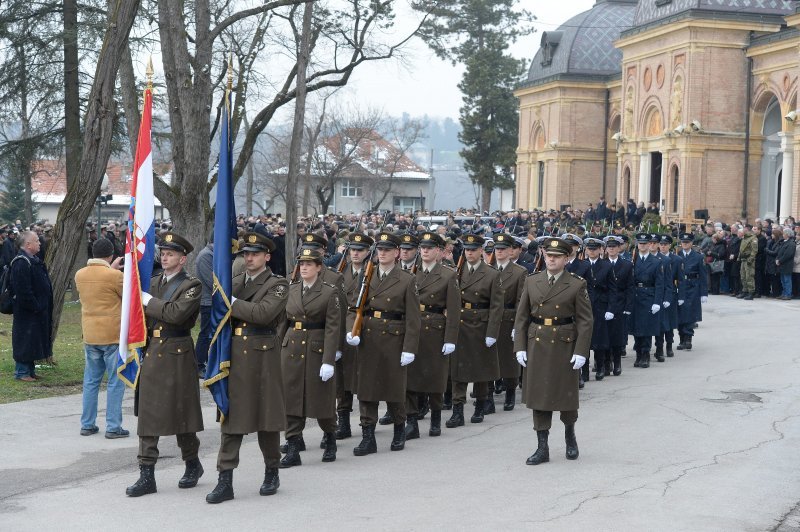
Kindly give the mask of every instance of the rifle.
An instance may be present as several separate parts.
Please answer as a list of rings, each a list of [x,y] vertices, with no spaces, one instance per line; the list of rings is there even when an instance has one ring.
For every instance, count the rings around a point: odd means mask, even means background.
[[[545,266],[544,261],[544,254],[543,250],[540,246],[537,250],[538,256],[536,264],[534,268],[534,272],[539,272],[543,270]]]
[[[364,273],[362,273],[361,284],[358,297],[356,303],[356,315],[353,327],[351,331],[351,337],[360,336],[364,318],[364,311],[368,298],[369,286],[374,273],[375,264],[373,259],[377,245],[373,244],[365,261]]]
[[[299,259],[301,255],[302,246],[298,246],[298,251],[297,255],[295,259],[295,265],[290,279],[290,283],[296,283],[299,279],[299,269],[300,263]]]
[[[346,244],[346,249],[343,251],[342,256],[337,266],[337,270],[340,274],[341,273],[346,269],[347,263],[347,256],[349,252],[349,244],[350,243]]]
[[[456,269],[457,269],[457,278],[460,284],[462,277],[462,273],[464,268],[465,260],[465,254],[463,250],[459,258]]]

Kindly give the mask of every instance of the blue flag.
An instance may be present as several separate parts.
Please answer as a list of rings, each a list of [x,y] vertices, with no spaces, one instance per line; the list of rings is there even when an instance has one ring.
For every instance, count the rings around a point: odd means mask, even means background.
[[[232,180],[232,144],[230,136],[231,94],[228,88],[225,97],[225,108],[221,119],[219,164],[217,185],[214,230],[213,272],[213,287],[211,313],[211,325],[213,336],[210,345],[204,386],[208,387],[218,407],[221,423],[225,420],[229,410],[228,378],[231,356],[231,310],[233,253],[238,249],[238,244]]]

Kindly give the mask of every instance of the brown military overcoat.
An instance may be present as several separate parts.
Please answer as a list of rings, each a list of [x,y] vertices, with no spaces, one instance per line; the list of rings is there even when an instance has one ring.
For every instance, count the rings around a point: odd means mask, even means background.
[[[228,380],[230,413],[221,425],[221,432],[228,434],[245,434],[260,431],[282,431],[286,425],[282,374],[281,369],[279,328],[285,321],[285,311],[289,288],[287,279],[273,274],[268,268],[245,286],[246,273],[233,278],[233,296],[237,298],[231,306],[233,331],[230,368]],[[256,334],[248,334],[248,329],[262,329]],[[265,329],[273,331],[267,334]]]
[[[484,382],[499,378],[499,367],[496,344],[486,348],[485,337],[498,338],[503,309],[503,294],[497,271],[487,264],[480,262],[475,272],[470,275],[468,263],[464,266],[460,283],[461,299],[461,313],[458,344],[449,361],[452,381],[465,382]],[[476,309],[475,306],[488,306],[488,308]]]
[[[286,310],[287,320],[281,353],[286,411],[287,415],[320,419],[334,418],[336,414],[336,391],[334,378],[324,383],[319,376],[322,363],[333,365],[339,345],[343,310],[338,295],[340,289],[324,282],[320,276],[303,297],[302,292],[303,281],[291,284]],[[304,324],[324,327],[305,330]]]
[[[516,359],[511,335],[514,325],[517,305],[523,292],[525,280],[528,274],[527,269],[510,261],[499,274],[500,284],[503,292],[504,302],[504,308],[502,312],[502,318],[497,345],[501,378],[517,378],[520,373],[520,367]]]
[[[524,373],[523,402],[531,409],[546,411],[566,411],[577,410],[579,405],[577,372],[570,361],[574,353],[588,358],[593,327],[593,316],[585,280],[565,270],[551,288],[548,282],[549,277],[546,271],[527,277],[516,315],[514,351],[527,351],[527,367]],[[550,325],[531,322],[531,317],[550,321]],[[571,319],[575,322],[557,326],[558,320]]]
[[[406,392],[406,367],[401,366],[401,352],[408,352],[417,355],[420,335],[420,311],[414,276],[401,270],[400,266],[395,266],[383,281],[379,280],[379,269],[376,265],[369,289],[369,300],[366,306],[366,312],[357,359],[358,375],[357,391],[360,400],[373,401],[404,402]],[[402,319],[389,319],[366,316],[374,311],[402,314]]]
[[[354,393],[357,391],[357,364],[358,346],[350,346],[346,342],[342,350],[343,354],[339,364],[337,364],[337,372],[341,372],[337,377],[341,383],[341,389]],[[354,310],[357,300],[361,285],[361,276],[353,273],[352,265],[348,265],[343,274],[343,286],[347,308],[345,320],[345,328],[347,332],[351,331],[355,320],[356,314]]]
[[[150,292],[151,298],[145,310],[148,326],[148,345],[142,362],[138,383],[137,405],[138,419],[137,435],[142,436],[162,436],[203,431],[203,422],[199,392],[199,385],[192,337],[188,334],[180,337],[167,337],[177,331],[190,332],[200,311],[201,282],[196,278],[179,273],[161,288],[162,273],[152,278]],[[161,299],[178,283],[168,300]]]
[[[421,332],[418,351],[414,362],[407,367],[407,386],[410,391],[433,393],[443,393],[446,387],[449,370],[449,356],[443,356],[442,349],[444,343],[457,344],[458,340],[460,309],[460,294],[455,271],[440,264],[435,264],[429,273],[425,274],[421,266],[417,269],[416,280],[419,296],[421,315]]]

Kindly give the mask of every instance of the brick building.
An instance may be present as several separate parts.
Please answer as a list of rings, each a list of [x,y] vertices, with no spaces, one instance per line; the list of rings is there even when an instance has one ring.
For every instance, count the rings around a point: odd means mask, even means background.
[[[526,81],[515,92],[520,101],[520,133],[517,175],[517,203],[520,208],[558,208],[566,203],[580,208],[604,195],[610,200],[657,203],[664,217],[694,218],[695,211],[708,209],[710,217],[730,219],[745,214],[750,218],[797,215],[800,210],[800,156],[795,128],[800,125],[797,96],[800,67],[800,2],[781,0],[597,0],[593,8],[570,19],[555,31],[544,32]]]

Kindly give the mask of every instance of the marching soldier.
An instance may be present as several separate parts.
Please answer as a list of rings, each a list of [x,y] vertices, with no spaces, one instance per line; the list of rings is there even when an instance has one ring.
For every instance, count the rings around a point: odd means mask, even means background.
[[[635,288],[635,304],[629,322],[629,332],[634,338],[634,348],[636,352],[636,360],[633,367],[649,368],[650,352],[653,337],[658,335],[661,331],[661,323],[659,314],[664,298],[664,269],[662,260],[650,253],[650,236],[646,233],[640,233],[636,235],[638,250],[633,272]]]
[[[620,376],[621,372],[621,359],[626,349],[628,338],[627,322],[633,310],[635,290],[633,271],[633,265],[629,260],[622,258],[620,253],[624,244],[622,236],[611,235],[603,238],[606,245],[607,259],[611,266],[611,273],[614,279],[614,289],[609,295],[609,312],[613,313],[613,317],[608,323],[609,344],[610,348],[606,361],[606,375]]]
[[[674,330],[678,325],[678,312],[679,304],[683,304],[684,298],[683,294],[684,284],[683,265],[676,255],[669,253],[673,240],[669,234],[660,235],[659,252],[664,261],[665,271],[665,300],[663,304],[662,319],[662,332],[656,339],[656,348],[654,356],[658,362],[664,362],[664,346],[666,342],[666,357],[674,357],[674,352],[672,348],[674,340]]]
[[[512,236],[505,234],[500,234],[495,237],[495,253],[499,282],[503,292],[504,304],[497,347],[500,376],[504,382],[506,395],[504,405],[504,411],[512,411],[515,405],[516,391],[519,380],[519,366],[514,353],[513,339],[514,333],[514,322],[517,305],[523,292],[525,280],[529,271],[524,267],[512,261],[512,247],[520,245]],[[489,392],[487,402],[490,414],[494,412],[494,399]]]
[[[678,257],[682,262],[685,279],[685,290],[684,303],[679,306],[679,314],[678,327],[680,343],[677,347],[678,350],[691,350],[694,331],[693,324],[702,321],[702,309],[701,305],[706,303],[708,295],[708,286],[703,255],[692,249],[693,237],[692,233],[683,233],[679,236],[681,244],[681,251]]]
[[[420,330],[420,309],[414,277],[397,266],[400,238],[393,234],[381,232],[376,243],[378,263],[369,285],[369,299],[364,309],[364,323],[360,336],[352,336],[351,332],[346,333],[349,345],[360,346],[357,359],[358,391],[362,431],[362,442],[353,450],[356,457],[378,452],[374,433],[378,418],[378,401],[386,401],[394,423],[394,435],[390,448],[393,452],[403,450],[405,445],[405,421],[406,366],[414,361],[418,349]]]
[[[547,238],[543,244],[546,254],[546,272],[527,277],[516,315],[514,347],[519,364],[528,368],[525,372],[524,402],[533,412],[533,423],[538,443],[537,450],[525,461],[529,465],[537,465],[549,461],[548,437],[554,411],[558,411],[565,426],[566,458],[574,461],[579,455],[575,432],[579,404],[578,381],[576,373],[585,363],[589,352],[593,325],[592,309],[585,280],[564,270],[571,250],[570,244],[560,238]]]
[[[611,374],[611,367],[606,368],[606,361],[610,347],[609,322],[615,318],[614,305],[611,298],[616,292],[616,284],[611,265],[609,261],[600,258],[603,241],[596,238],[587,238],[585,242],[589,266],[587,277],[587,288],[593,312],[593,331],[591,341],[591,348],[594,352],[596,368],[596,380],[603,380],[606,374]],[[589,378],[588,364],[581,369],[583,382],[588,382]]]
[[[588,262],[578,257],[578,253],[583,245],[582,239],[576,235],[569,233],[565,233],[562,237],[562,239],[571,245],[571,250],[566,267],[567,271],[585,279],[588,272]]]
[[[533,250],[533,254],[526,253],[523,256],[523,246],[525,246],[524,240],[519,237],[513,237],[512,242],[510,261],[523,267],[527,270],[528,274],[533,273],[534,269],[534,263],[523,259],[524,256],[535,257],[536,251],[538,244],[534,241],[525,249]]]
[[[286,468],[301,465],[299,444],[307,417],[316,418],[324,434],[323,441],[325,445],[322,462],[335,462],[337,449],[335,434],[336,428],[336,388],[333,380],[335,359],[339,344],[339,335],[341,328],[342,310],[337,288],[322,281],[323,257],[319,250],[303,249],[299,257],[301,281],[290,285],[286,311],[287,321],[281,326],[285,331],[281,354],[284,394],[286,404],[287,424],[286,435],[288,446],[286,455],[281,459],[280,468]]]
[[[160,436],[175,435],[187,469],[177,485],[181,488],[193,488],[204,471],[198,458],[199,442],[196,433],[203,430],[203,425],[193,341],[190,333],[200,311],[201,281],[185,273],[186,256],[193,251],[193,246],[185,239],[173,232],[165,233],[159,245],[162,273],[152,278],[150,293],[143,292],[142,297],[148,329],[148,342],[142,362],[135,399],[135,412],[138,416],[139,452],[140,478],[125,491],[128,496],[137,497],[158,491],[153,471],[159,455],[158,442]]]
[[[483,237],[470,234],[463,238],[465,261],[459,282],[461,290],[461,315],[459,333],[459,344],[451,356],[450,365],[453,395],[453,414],[446,424],[449,429],[464,425],[464,406],[468,384],[472,381],[476,401],[475,411],[471,419],[472,424],[483,422],[484,405],[489,393],[487,382],[495,380],[500,375],[496,343],[499,332],[503,308],[503,293],[499,283],[498,272],[481,260]]]
[[[217,485],[205,500],[214,505],[234,498],[232,481],[233,471],[239,465],[239,452],[244,435],[256,432],[265,467],[265,477],[258,493],[265,496],[275,494],[279,486],[280,432],[286,428],[286,413],[281,365],[279,328],[285,323],[285,311],[289,287],[286,279],[274,274],[267,265],[276,246],[271,239],[259,233],[245,233],[242,252],[245,262],[245,271],[233,278],[231,305],[231,325],[233,329],[230,366],[228,379],[229,413],[220,425],[221,437],[217,466],[219,477]]]
[[[437,262],[446,242],[436,233],[423,233],[420,238],[419,245],[421,264],[416,273],[416,282],[419,293],[421,324],[419,347],[415,361],[407,370],[406,417],[407,415],[406,439],[420,438],[417,416],[419,406],[419,397],[424,394],[430,397],[431,422],[429,436],[439,436],[441,432],[441,414],[443,397],[447,384],[449,365],[449,355],[455,350],[458,339],[460,308],[460,294],[455,271]]]

